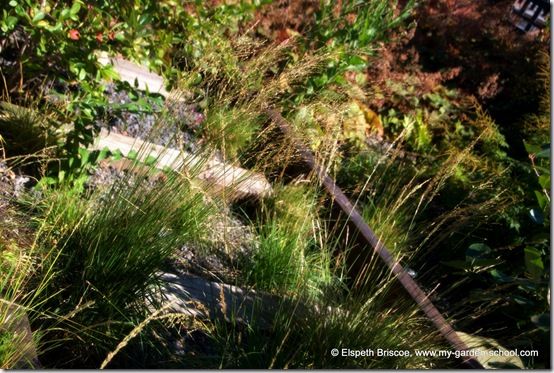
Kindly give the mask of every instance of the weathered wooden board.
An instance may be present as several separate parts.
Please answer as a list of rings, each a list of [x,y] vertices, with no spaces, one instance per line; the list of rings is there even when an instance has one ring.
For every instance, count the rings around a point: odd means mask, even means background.
[[[98,60],[102,65],[112,64],[115,70],[119,75],[122,81],[128,82],[132,86],[136,86],[138,89],[146,91],[147,90],[152,93],[158,93],[166,97],[170,94],[166,91],[163,77],[151,72],[145,67],[136,64],[119,56],[111,57],[104,53],[99,55]]]
[[[271,193],[272,189],[271,185],[263,175],[238,167],[223,163],[213,158],[206,161],[201,157],[179,150],[158,145],[145,141],[102,129],[97,139],[91,148],[97,150],[108,149],[113,152],[120,151],[125,158],[133,154],[140,162],[145,162],[148,158],[155,159],[155,167],[162,170],[170,168],[177,171],[196,170],[198,179],[203,181],[213,192],[224,193],[228,197],[232,199],[248,197],[263,197]]]
[[[271,192],[271,186],[263,175],[217,161],[213,159],[206,162],[199,157],[175,149],[167,148],[130,137],[103,130],[93,148],[100,149],[107,148],[112,151],[119,150],[125,157],[134,152],[139,152],[139,161],[144,161],[149,157],[156,157],[156,167],[160,169],[170,168],[174,170],[191,169],[199,167],[200,171],[198,179],[205,181],[214,192],[223,193],[228,197],[232,199],[252,196],[259,197],[265,196]],[[119,56],[110,57],[106,54],[101,54],[98,59],[101,64],[112,64],[122,80],[142,90],[161,94],[169,98],[169,92],[165,90],[164,78],[151,72],[145,67],[138,65]]]

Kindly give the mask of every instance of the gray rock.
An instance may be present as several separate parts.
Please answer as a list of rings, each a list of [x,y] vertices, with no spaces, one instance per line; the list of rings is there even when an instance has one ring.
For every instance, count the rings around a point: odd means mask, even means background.
[[[0,325],[0,332],[3,331],[9,333],[13,336],[13,340],[18,346],[17,357],[16,355],[17,361],[14,362],[13,369],[40,369],[41,365],[39,360],[30,325],[26,312],[19,306],[15,304],[0,303],[0,314],[5,315],[4,319],[4,323]]]
[[[24,176],[16,176],[14,182],[14,197],[19,198],[26,190],[30,188],[31,178]]]
[[[270,328],[275,313],[280,307],[282,299],[273,295],[218,282],[209,281],[197,276],[186,274],[162,273],[161,278],[163,282],[161,297],[164,303],[171,303],[170,311],[192,316],[202,319],[221,319],[234,324],[254,324],[262,328]]]

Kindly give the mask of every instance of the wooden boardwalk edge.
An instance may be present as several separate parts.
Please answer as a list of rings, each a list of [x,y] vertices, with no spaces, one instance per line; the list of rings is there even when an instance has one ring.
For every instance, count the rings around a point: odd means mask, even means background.
[[[97,139],[91,147],[92,150],[108,149],[112,152],[120,151],[124,157],[129,157],[133,152],[139,161],[145,162],[150,158],[154,159],[156,168],[163,170],[167,168],[178,171],[184,168],[193,169],[198,169],[197,178],[207,183],[214,191],[223,193],[232,198],[254,197],[258,198],[268,196],[272,191],[271,185],[262,174],[224,163],[212,158],[207,160],[193,154],[171,148],[165,147],[124,135],[115,133],[102,129]]]

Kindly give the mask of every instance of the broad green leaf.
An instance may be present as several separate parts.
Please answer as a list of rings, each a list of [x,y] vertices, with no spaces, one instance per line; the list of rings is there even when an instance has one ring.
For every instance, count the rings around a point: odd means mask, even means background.
[[[539,184],[540,184],[542,188],[549,190],[550,188],[550,175],[548,174],[544,174],[539,177]]]
[[[502,272],[496,269],[493,269],[489,272],[490,274],[496,282],[501,283],[506,283],[514,281],[514,278],[505,274]]]
[[[42,21],[37,22],[36,26],[40,28],[50,29],[48,28],[50,28],[50,24],[45,20],[40,20]]]
[[[103,149],[98,153],[98,155],[96,161],[98,162],[103,160],[106,159],[110,152],[108,148],[107,147]]]
[[[535,191],[534,193],[540,208],[544,210],[548,205],[549,202],[545,195],[544,195],[542,191]]]
[[[144,162],[146,165],[150,166],[154,166],[156,164],[157,158],[157,157],[150,155],[149,155]]]
[[[14,16],[8,16],[5,20],[6,25],[10,28],[10,29],[17,24],[18,20],[18,18]]]
[[[79,12],[81,8],[81,4],[79,2],[75,2],[71,7],[69,12],[72,16],[76,16],[78,12]]]
[[[524,250],[525,256],[525,265],[528,272],[532,278],[536,279],[540,279],[544,272],[544,265],[542,259],[541,251],[531,246],[527,246]]]
[[[537,153],[536,152],[536,157],[539,158],[550,158],[550,146],[548,146],[548,148],[542,150]]]
[[[466,260],[471,261],[471,260],[480,259],[485,257],[492,252],[491,248],[487,245],[483,243],[475,243],[470,245],[466,251]]]
[[[138,157],[138,152],[136,150],[132,150],[127,154],[127,158],[131,159],[132,160],[136,160]]]
[[[541,211],[535,208],[529,210],[529,215],[532,221],[537,224],[543,224],[544,222],[544,217]]]
[[[38,11],[35,15],[32,20],[32,23],[36,23],[44,19],[45,15],[45,13],[41,11]]]
[[[549,331],[550,329],[550,314],[544,313],[540,314],[531,316],[531,321],[540,329],[544,331]]]
[[[90,152],[86,149],[81,147],[81,148],[78,149],[78,152],[81,158],[81,161],[83,165],[87,163],[90,155]]]
[[[348,65],[347,69],[352,70],[358,70],[362,69],[366,67],[366,62],[362,57],[355,55],[353,55],[348,58]]]
[[[535,144],[531,144],[524,141],[524,145],[527,152],[531,154],[536,154],[540,152],[541,150],[540,146]]]
[[[103,67],[99,70],[102,78],[108,80],[119,80],[120,78],[119,73],[114,69],[112,65],[108,65]]]
[[[122,153],[119,149],[113,152],[112,153],[112,158],[115,160],[119,160],[123,158],[123,154]]]
[[[60,14],[60,19],[63,20],[69,17],[70,13],[70,9],[66,8],[62,10]]]

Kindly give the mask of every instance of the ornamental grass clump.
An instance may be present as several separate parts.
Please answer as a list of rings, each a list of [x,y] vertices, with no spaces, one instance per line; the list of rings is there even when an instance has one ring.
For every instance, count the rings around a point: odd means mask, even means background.
[[[304,294],[310,291],[304,282],[297,283],[297,295],[293,298],[286,298],[273,308],[272,317],[268,318],[268,312],[257,313],[246,327],[240,321],[216,322],[208,333],[213,348],[217,351],[214,356],[201,356],[206,368],[239,368],[316,369],[345,368],[382,369],[418,369],[444,367],[451,364],[430,356],[416,356],[416,350],[446,349],[438,333],[407,296],[398,294],[394,279],[389,277],[381,280],[375,287],[380,290],[373,293],[355,294],[337,286],[323,298],[316,299]],[[348,351],[352,353],[363,350],[372,350],[371,354],[355,358]],[[184,361],[197,358],[187,356]]]
[[[178,174],[171,174],[163,181],[153,182],[146,177],[132,176],[124,177],[105,190],[99,189],[85,196],[69,188],[62,187],[48,192],[45,198],[37,208],[39,219],[43,227],[37,241],[40,246],[55,253],[47,259],[54,272],[54,281],[45,294],[47,300],[41,307],[41,312],[72,316],[54,321],[59,331],[48,337],[56,344],[45,358],[52,366],[61,366],[97,367],[100,361],[130,330],[147,317],[151,305],[157,308],[156,286],[159,282],[160,271],[165,267],[171,255],[186,243],[201,239],[206,229],[206,222],[211,210],[203,192],[189,180]]]
[[[286,294],[298,294],[298,288],[300,284],[309,288],[312,295],[321,295],[322,288],[332,283],[334,277],[331,271],[330,252],[322,238],[323,230],[317,215],[317,195],[311,191],[307,186],[290,184],[276,187],[273,197],[263,203],[260,220],[256,223],[257,237],[257,246],[241,266],[244,273],[245,281],[258,289]]]

